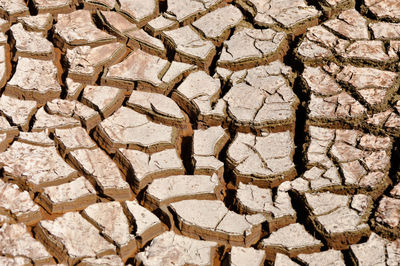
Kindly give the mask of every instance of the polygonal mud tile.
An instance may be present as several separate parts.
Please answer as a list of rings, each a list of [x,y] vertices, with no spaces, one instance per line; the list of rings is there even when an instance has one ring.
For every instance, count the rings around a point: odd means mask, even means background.
[[[61,87],[58,80],[58,70],[52,61],[46,60],[18,57],[18,60],[16,70],[13,76],[6,85],[5,94],[22,99],[35,100],[42,105],[47,101],[60,97],[61,91]]]
[[[379,236],[375,233],[371,233],[371,234],[367,242],[351,245],[350,248],[351,253],[350,254],[351,262],[358,265],[362,266],[373,265],[396,265],[400,261],[399,248],[399,240],[394,241],[392,242]]]
[[[110,67],[104,74],[101,81],[106,85],[124,88],[131,91],[136,86],[141,90],[147,90],[152,92],[156,92],[168,95],[174,84],[180,81],[184,75],[194,69],[193,65],[177,62],[170,63],[166,60],[135,49],[121,62]]]
[[[119,13],[112,11],[98,11],[97,14],[100,19],[101,22],[103,27],[104,27],[110,32],[111,32],[119,37],[117,38],[124,40],[125,43],[127,40],[125,33],[132,30],[138,30],[138,28],[136,24],[130,21],[124,16]]]
[[[400,36],[400,34],[399,30],[400,24],[399,23],[381,22],[372,22],[368,25],[373,34],[373,37],[378,40],[398,40]],[[395,43],[397,42],[392,42],[389,44]]]
[[[239,3],[246,11],[250,13],[253,18],[255,24],[262,27],[267,27],[283,29],[294,36],[302,34],[309,27],[317,24],[320,13],[315,7],[307,4],[307,1],[301,0],[284,0],[286,1],[276,0],[262,1],[252,0],[246,1],[240,0]]]
[[[296,118],[295,114],[299,101],[292,88],[294,75],[290,68],[278,61],[276,61],[267,65],[240,71],[234,72],[229,76],[228,81],[232,86],[223,98],[227,104],[227,113],[232,122],[240,131],[247,132],[254,130],[266,130],[281,131],[286,129],[293,130]]]
[[[294,257],[302,253],[310,253],[317,252],[322,248],[322,243],[305,230],[304,226],[298,223],[295,223],[282,228],[273,233],[268,237],[260,241],[259,248],[265,249],[266,255],[267,260],[275,260],[276,254],[279,252],[284,254],[290,257]]]
[[[297,215],[292,206],[291,200],[288,191],[291,187],[289,186],[288,182],[284,182],[277,188],[277,192],[273,193],[271,189],[260,188],[256,186],[239,183],[238,189],[236,193],[236,204],[241,213],[248,213],[252,214],[261,213],[266,217],[269,232],[273,232],[280,228],[296,222]]]
[[[190,199],[205,199],[214,200],[222,197],[222,185],[219,179],[216,175],[211,176],[203,175],[176,175],[154,180],[147,188],[144,197],[144,205],[149,208],[154,210],[158,208],[161,208],[173,202]]]
[[[184,234],[193,237],[227,243],[235,245],[248,247],[258,241],[261,236],[261,224],[265,219],[261,214],[254,217],[247,215],[241,215],[227,209],[223,201],[215,200],[184,200],[169,204],[169,208],[177,221],[177,228]],[[251,218],[256,218],[255,224]]]
[[[398,59],[397,54],[393,52],[396,48],[395,46],[391,46],[387,52],[383,42],[379,40],[360,40],[354,42],[351,44],[345,42],[341,43],[335,49],[339,57],[340,57],[349,62],[358,62],[371,65],[375,64],[382,67],[391,68],[397,63]],[[381,81],[382,83],[382,79],[378,79],[377,82]],[[359,79],[359,77],[355,77],[355,79]],[[365,73],[361,73],[365,75]]]
[[[331,129],[311,126],[308,128],[309,140],[306,156],[306,166],[308,169],[304,174],[302,178],[306,180],[307,186],[305,190],[319,191],[328,190],[339,192],[340,191],[346,191],[352,193],[356,191],[370,195],[374,198],[379,197],[391,182],[389,176],[390,158],[392,145],[392,141],[390,137],[383,137],[366,134],[356,130],[336,129]]]
[[[210,127],[206,129],[200,129],[194,130],[194,133],[192,143],[192,161],[194,168],[194,174],[206,174],[211,175],[215,173],[218,177],[222,178],[224,170],[223,166],[223,162],[217,159],[220,152],[229,140],[229,136],[224,128],[220,127]]]
[[[141,151],[126,149],[118,149],[114,159],[127,179],[128,178],[133,179],[128,181],[133,185],[132,189],[137,193],[150,183],[151,183],[153,179],[160,178],[172,175],[181,175],[185,173],[185,168],[175,149],[168,149],[150,154]]]
[[[120,107],[121,107],[124,100],[125,99],[124,90],[118,88],[106,86],[93,86],[89,85],[84,88],[82,95],[81,101],[88,106],[99,112],[103,119],[109,117],[113,113]]]
[[[184,113],[175,102],[170,98],[162,94],[142,91],[133,91],[129,99],[126,103],[127,106],[135,110],[135,111],[149,115],[155,120],[168,125],[182,126],[188,122],[187,118]]]
[[[313,225],[315,230],[324,237],[329,247],[336,249],[346,249],[350,245],[359,242],[363,237],[367,237],[370,233],[370,229],[367,222],[372,206],[372,198],[364,194],[357,194],[352,197],[350,196],[335,194],[328,192],[322,192],[320,193],[306,193],[300,196],[300,199],[305,206],[305,209],[309,216],[308,218]]]
[[[126,201],[122,203],[123,207],[124,207],[125,213],[130,221],[130,223],[135,225],[134,231],[137,241],[139,248],[143,248],[149,241],[163,233],[165,231],[165,227],[157,216],[151,212],[147,209],[143,207],[135,200],[131,201]]]
[[[54,99],[54,100],[46,102],[46,105],[42,108],[40,108],[38,112],[43,109],[51,116],[56,116],[64,118],[72,118],[78,120],[76,121],[81,121],[82,124],[87,127],[88,124],[92,124],[100,120],[99,114],[91,108],[85,105],[78,101],[74,100]]]
[[[216,242],[197,240],[176,234],[171,231],[164,233],[152,240],[150,244],[144,251],[137,254],[136,259],[138,262],[146,266],[153,266],[163,264],[170,264],[183,265],[187,264],[200,265],[214,265],[214,261],[217,256],[217,251],[218,245]]]
[[[0,229],[0,253],[8,257],[22,257],[29,258],[35,264],[43,265],[44,264],[53,264],[54,262],[53,258],[42,244],[31,236],[24,224],[4,224]]]
[[[100,122],[100,115],[96,111],[89,107],[76,100],[72,100],[54,99],[54,100],[47,102],[45,106],[45,110],[51,115],[61,116],[67,118],[73,118],[81,122],[82,125],[89,131],[97,124]]]
[[[73,79],[75,81],[88,84],[92,84],[96,82],[100,73],[103,69],[105,67],[109,66],[123,58],[126,52],[126,49],[124,45],[118,42],[113,42],[115,43],[111,43],[99,46],[93,48],[89,46],[79,46],[75,48],[71,49],[67,49],[66,57],[65,58],[68,64],[68,77]]]
[[[54,48],[52,43],[48,40],[46,38],[41,32],[33,32],[25,30],[22,24],[18,23],[10,27],[12,37],[15,44],[16,53],[14,54],[15,58],[22,57],[27,57],[39,59],[47,59],[52,60],[54,57]]]
[[[14,180],[23,187],[34,192],[41,191],[44,187],[61,184],[62,183],[67,182],[77,176],[77,171],[65,162],[57,152],[56,148],[53,146],[46,147],[33,145],[15,141],[6,151],[0,154],[0,161],[3,166],[5,180]]]
[[[373,222],[376,230],[381,233],[384,237],[389,238],[393,240],[399,238],[400,234],[400,214],[399,210],[400,202],[400,192],[399,185],[396,185],[390,192],[389,196],[384,195],[380,201],[377,209],[375,214],[375,218]]]
[[[162,35],[163,40],[167,43],[170,48],[175,49],[175,60],[178,61],[196,65],[205,70],[208,71],[208,69],[211,64],[216,52],[215,47],[211,41],[205,40],[190,26],[185,26],[180,28],[166,31],[163,32]]]
[[[123,178],[117,166],[105,152],[99,148],[89,150],[87,149],[80,149],[72,151],[67,155],[67,160],[69,161],[84,173],[89,180],[96,188],[102,194],[116,200],[127,200],[131,198],[132,194],[128,183]]]
[[[66,99],[69,100],[77,100],[85,85],[81,83],[77,82],[72,79],[68,77],[67,76],[65,84],[67,91]]]
[[[337,123],[345,120],[355,124],[363,122],[367,117],[366,113],[367,109],[378,111],[387,108],[388,101],[392,96],[393,92],[398,90],[398,78],[397,73],[369,68],[358,68],[347,65],[337,76],[339,82],[350,88],[350,93],[354,94],[358,94],[358,101],[343,90],[332,77],[319,68],[307,67],[302,77],[306,88],[312,92],[308,107],[310,111],[309,117],[313,120],[313,123],[321,124],[329,122]],[[315,76],[319,74],[322,74],[317,78]]]
[[[228,6],[217,9],[203,16],[191,24],[195,27],[208,39],[210,39],[215,42],[216,45],[218,45],[228,38],[229,34],[231,28],[235,27],[243,18],[241,11],[236,7],[232,5],[228,5]]]
[[[278,32],[271,29],[253,29],[245,27],[238,27],[228,41],[224,41],[222,51],[217,63],[218,66],[234,70],[241,70],[247,68],[263,65],[278,59],[282,59],[288,49],[287,35],[283,32]]]
[[[201,156],[193,155],[192,158],[193,169],[193,173],[196,175],[211,175],[215,174],[219,177],[222,178],[224,173],[224,163],[215,157],[213,156]]]
[[[9,183],[5,183],[0,180],[0,211],[1,215],[9,216],[8,217],[9,222],[15,222],[27,224],[29,225],[37,223],[42,217],[40,212],[40,208],[34,203],[30,197],[29,193],[26,191],[20,191],[17,185]]]
[[[17,98],[11,97],[4,94],[0,97],[0,109],[3,114],[14,124],[18,126],[24,131],[28,131],[30,122],[32,117],[35,113],[37,108],[37,102],[29,100],[21,100]]]
[[[162,78],[162,80],[164,83],[166,88],[159,92],[165,95],[169,95],[171,91],[175,86],[178,82],[179,82],[190,73],[198,69],[195,65],[194,65],[173,61],[169,66],[168,70],[165,73]],[[152,92],[157,92],[157,90],[156,90]]]
[[[400,22],[400,4],[398,1],[394,0],[363,0],[364,4],[368,11],[372,13],[376,18],[384,20],[384,19],[392,21]]]
[[[309,266],[325,265],[346,266],[345,261],[342,253],[341,252],[336,250],[331,249],[326,251],[316,253],[308,254],[299,254],[297,257],[299,261]]]
[[[32,129],[33,131],[37,131],[48,130],[53,131],[58,128],[60,129],[65,128],[70,128],[80,126],[81,124],[89,130],[93,127],[101,120],[99,114],[92,109],[88,107],[77,101],[72,101],[57,99],[54,100],[46,103],[46,106],[39,109],[35,115],[35,122]]]
[[[55,146],[55,142],[49,137],[48,131],[44,130],[46,131],[34,132],[20,132],[20,133],[17,138],[18,141],[21,142],[34,145],[41,146]]]
[[[320,25],[308,29],[305,37],[296,50],[298,58],[305,63],[313,65],[317,64],[320,65],[327,60],[333,60],[335,54],[340,60],[350,62],[357,62],[358,64],[371,65],[379,65],[385,67],[393,67],[396,56],[388,52],[383,49],[383,43],[379,41],[372,41],[366,40],[368,36],[359,37],[359,39],[352,43],[340,35],[336,35],[324,27]],[[354,40],[350,37],[357,38],[357,36],[349,36],[350,40]],[[349,29],[349,32],[353,32],[355,29]],[[357,16],[361,15],[355,11]]]
[[[24,27],[25,28],[30,31],[39,31],[43,33],[44,34],[49,30],[52,28],[53,20],[53,16],[49,13],[42,13],[44,14],[40,14],[33,16],[18,17],[18,22],[22,23]]]
[[[341,13],[337,19],[329,20],[322,25],[309,28],[307,31],[306,36],[297,49],[297,55],[303,62],[313,64],[320,64],[327,60],[332,60],[334,55],[342,61],[364,65],[379,66],[389,68],[395,68],[398,55],[394,52],[396,44],[389,44],[390,49],[385,48],[383,42],[379,39],[389,39],[396,36],[396,24],[380,23],[371,23],[370,26],[375,35],[370,37],[368,31],[367,20],[363,17],[354,9],[350,9]],[[379,40],[368,40],[374,38]]]
[[[180,106],[184,110],[194,119],[196,119],[198,123],[211,126],[220,125],[224,120],[226,116],[225,110],[226,104],[222,99],[218,99],[221,92],[221,86],[220,82],[217,78],[213,78],[203,71],[198,71],[189,74],[189,75],[178,87],[175,91],[173,91],[172,97]]]
[[[112,202],[98,203],[89,206],[82,212],[82,216],[85,218],[97,228],[107,240],[116,245],[118,254],[121,256],[124,261],[129,257],[133,255],[137,250],[135,235],[131,234],[133,225],[132,226],[124,213],[124,211],[120,203],[116,201]]]
[[[343,12],[335,19],[329,20],[323,24],[325,26],[340,36],[343,36],[349,39],[356,40],[362,40],[369,39],[368,29],[367,24],[367,20],[363,17],[361,15],[358,11],[354,9],[350,9]]]
[[[71,151],[79,149],[93,149],[97,147],[96,143],[92,140],[86,130],[80,127],[73,127],[75,128],[60,129],[56,129],[54,133],[54,140],[57,145],[61,155],[64,156]]]
[[[381,112],[369,115],[365,121],[364,121],[363,125],[367,126],[372,132],[377,132],[385,134],[389,134],[395,136],[395,137],[399,136],[400,132],[400,117],[398,111],[400,108],[400,101],[398,101],[398,97],[396,97],[396,101],[394,102],[393,107],[389,107],[388,109]]]
[[[156,37],[160,36],[163,31],[166,31],[178,28],[179,27],[179,23],[175,20],[169,18],[162,15],[161,15],[156,18],[148,22],[144,27],[145,30],[153,36]]]
[[[52,1],[46,0],[32,0],[32,4],[33,4],[38,13],[50,13],[54,14],[63,13],[68,13],[75,9],[75,4],[76,0],[50,0]]]
[[[365,119],[367,113],[367,109],[358,101],[355,99],[348,93],[343,90],[335,95],[329,96],[322,96],[312,93],[310,99],[308,103],[308,116],[312,122],[317,125],[334,124],[339,124],[340,122],[349,121],[355,124]]]
[[[253,248],[233,247],[232,247],[229,258],[229,261],[230,265],[235,266],[245,265],[252,266],[260,266],[264,265],[265,256],[265,252],[262,250],[257,250]]]
[[[131,22],[126,18],[122,15],[118,13],[109,11],[101,11],[103,12],[98,12],[98,14],[104,27],[115,35],[120,39],[126,42],[127,46],[133,49],[140,49],[148,53],[156,55],[165,58],[167,52],[162,41],[150,35],[145,31],[137,27],[137,25]]]
[[[133,22],[135,23],[140,27],[144,26],[146,23],[157,16],[159,11],[158,4],[159,0],[150,0],[146,1],[136,0],[119,0],[120,7],[118,8],[118,12],[122,13]]]
[[[167,0],[167,10],[164,15],[176,20],[181,24],[185,25],[191,22],[196,18],[207,12],[225,4],[223,0],[202,0],[198,1],[194,0]]]
[[[67,14],[58,14],[57,18],[57,22],[54,26],[54,37],[58,47],[64,48],[65,47],[71,48],[74,46],[82,45],[86,45],[95,46],[115,41],[117,38],[97,28],[92,19],[90,11],[86,10],[78,10]]]
[[[78,266],[123,266],[124,264],[122,260],[119,256],[115,255],[108,255],[98,258],[85,258],[79,262]]]
[[[329,190],[327,191],[336,189],[341,186],[342,181],[338,169],[334,167],[330,167],[326,170],[324,167],[320,167],[314,166],[303,174],[302,178],[297,178],[292,181],[292,186],[295,190],[303,192],[308,191],[318,191],[319,188],[324,188],[320,191]],[[330,161],[326,159],[324,155],[319,155],[320,159],[325,163],[330,164]],[[379,180],[379,175],[375,177]]]
[[[309,64],[315,64],[319,63],[324,60],[329,59],[333,59],[333,55],[332,51],[339,42],[339,38],[334,34],[322,26],[319,25],[309,28],[306,33],[305,36],[296,49],[296,54],[299,59],[304,63]]]
[[[0,13],[2,17],[12,22],[16,22],[17,17],[29,15],[29,10],[24,0],[5,0],[0,3]]]
[[[398,25],[394,23],[380,22],[370,23],[368,28],[368,21],[356,9],[350,9],[342,12],[336,19],[327,20],[323,25],[310,28],[296,50],[297,57],[307,65],[302,75],[303,83],[306,93],[312,93],[308,103],[309,117],[313,124],[321,125],[329,123],[340,124],[347,123],[353,125],[362,125],[377,132],[383,132],[387,118],[390,118],[391,132],[396,121],[396,116],[391,115],[390,105],[394,102],[393,95],[399,88],[399,77],[396,72],[398,59],[399,44],[396,40],[386,44],[383,40],[397,39],[398,34],[396,30]]]
[[[110,153],[115,153],[117,148],[127,148],[140,150],[148,152],[155,152],[167,149],[179,147],[180,138],[179,137],[177,128],[160,124],[157,124],[149,120],[149,118],[145,115],[126,107],[121,107],[111,116],[101,122],[96,129],[95,136],[96,140],[100,141],[102,146]]]
[[[165,58],[167,57],[167,51],[162,41],[154,37],[153,37],[147,33],[142,29],[135,29],[137,30],[132,30],[125,33],[126,37],[127,35],[128,41],[127,46],[132,49],[142,49],[142,50],[160,57]]]
[[[229,139],[229,135],[227,134],[226,130],[219,126],[220,127],[210,127],[206,129],[200,129],[194,130],[192,149],[194,155],[201,156],[213,156],[218,157],[218,155]]]
[[[396,72],[384,71],[373,68],[356,67],[349,65],[345,65],[343,69],[338,68],[337,72],[336,79],[320,67],[306,67],[302,75],[303,83],[307,91],[311,92],[311,97],[308,107],[310,111],[309,117],[316,123],[325,123],[328,121],[336,122],[345,120],[353,123],[357,123],[366,118],[366,114],[367,108],[376,112],[387,109],[388,104],[393,95],[399,89],[399,78]]]
[[[261,137],[252,134],[238,133],[232,143],[229,147],[227,153],[227,161],[228,165],[232,170],[234,178],[233,181],[237,186],[240,182],[247,183],[251,183],[263,187],[275,187],[287,180],[293,179],[296,175],[296,171],[292,160],[294,151],[294,144],[293,135],[288,131],[274,133],[262,133]]]
[[[44,188],[43,192],[39,195],[40,204],[50,213],[65,213],[71,211],[78,211],[83,209],[90,205],[95,203],[97,199],[96,191],[89,181],[84,177],[81,176],[73,181],[56,186],[52,186]]]
[[[35,234],[38,239],[48,247],[52,254],[56,257],[59,262],[64,262],[68,264],[74,264],[87,257],[99,257],[112,254],[115,254],[115,246],[104,239],[96,228],[86,220],[77,212],[69,212],[53,220],[42,220],[34,229]]]
[[[72,117],[66,117],[58,115],[54,115],[50,114],[46,111],[44,107],[42,107],[36,112],[35,116],[35,120],[32,129],[33,132],[38,132],[46,130],[52,132],[56,129],[60,129],[76,127],[82,126],[81,125],[80,121]]]
[[[393,93],[397,91],[399,87],[399,76],[396,72],[384,71],[372,68],[363,68],[346,65],[336,76],[337,81],[344,85],[346,87],[352,88],[360,94],[364,101],[367,101],[366,106],[371,109],[379,110],[386,109],[386,106]]]

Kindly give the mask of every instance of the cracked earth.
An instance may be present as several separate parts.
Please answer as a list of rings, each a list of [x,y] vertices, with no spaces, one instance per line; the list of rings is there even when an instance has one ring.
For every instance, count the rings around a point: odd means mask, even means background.
[[[277,266],[306,265],[400,265],[400,2],[395,0],[28,0],[0,0],[0,265],[231,265],[238,266],[273,265]]]

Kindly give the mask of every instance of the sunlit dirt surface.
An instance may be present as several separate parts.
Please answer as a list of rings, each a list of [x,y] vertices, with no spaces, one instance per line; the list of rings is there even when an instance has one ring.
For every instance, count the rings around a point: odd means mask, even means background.
[[[237,266],[268,265],[400,265],[400,185],[398,181],[400,136],[400,2],[396,0],[15,0],[0,0],[0,265],[233,265]]]

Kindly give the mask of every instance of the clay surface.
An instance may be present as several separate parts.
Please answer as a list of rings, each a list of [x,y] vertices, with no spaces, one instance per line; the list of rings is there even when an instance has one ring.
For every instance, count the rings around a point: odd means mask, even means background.
[[[299,265],[398,265],[400,261],[400,141],[400,3],[395,0],[35,0],[0,0],[0,265],[183,265],[260,265],[294,266]]]

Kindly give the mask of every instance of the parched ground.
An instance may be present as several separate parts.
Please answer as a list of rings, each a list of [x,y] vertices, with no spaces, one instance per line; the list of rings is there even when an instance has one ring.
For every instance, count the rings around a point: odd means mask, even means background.
[[[232,265],[237,266],[268,265],[284,266],[299,265],[400,265],[400,0],[28,0],[0,0],[0,265]]]

